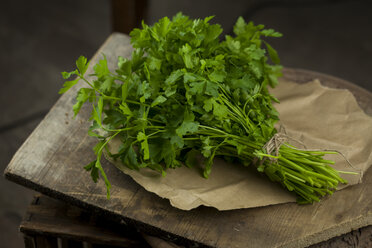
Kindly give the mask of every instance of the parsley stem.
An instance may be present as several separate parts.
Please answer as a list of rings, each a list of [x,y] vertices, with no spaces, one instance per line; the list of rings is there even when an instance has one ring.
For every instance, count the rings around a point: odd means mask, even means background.
[[[103,150],[108,143],[118,134],[121,132],[119,131],[118,131],[114,134],[108,139],[104,142],[100,148],[97,153],[97,161],[95,164],[95,165],[101,173],[101,174],[104,179],[105,183],[107,187],[107,195],[109,198],[111,185],[110,182],[109,182],[106,174],[104,171],[100,162]]]
[[[165,132],[165,130],[159,130],[157,131],[156,131],[146,136],[148,137],[148,138],[152,136],[161,132]]]
[[[122,101],[122,99],[117,97],[109,96],[105,94],[101,91],[95,87],[87,80],[84,77],[80,76],[81,80],[82,78],[84,82],[85,82],[92,88],[100,94],[103,98],[108,99],[119,101]],[[149,107],[151,106],[145,103],[140,103],[140,102],[127,99],[125,101],[129,103],[139,105],[143,105]]]
[[[119,132],[131,130],[135,128],[136,127],[130,127],[119,129],[109,129],[102,126],[102,129],[109,132]]]
[[[122,131],[116,131],[113,135],[109,136],[111,137],[105,141],[99,150],[100,153],[106,145],[117,135]]]
[[[121,99],[119,98],[105,95],[104,93],[95,87],[87,80],[81,75],[79,75],[81,79],[85,82],[92,88],[97,92],[103,97],[107,99],[109,99],[121,101]]]
[[[154,119],[150,118],[147,118],[147,120],[154,122],[155,122],[159,123],[164,124],[164,122]]]
[[[200,138],[199,137],[191,138],[193,137],[187,138],[184,137],[183,140],[199,140],[200,142]]]
[[[80,74],[79,73],[79,77],[92,88],[95,90],[96,90],[94,86]]]
[[[216,132],[222,133],[226,135],[227,135],[229,134],[219,129],[215,128],[209,126],[199,125],[199,127],[206,129],[212,130]]]
[[[165,129],[165,126],[147,126],[147,128],[151,128],[154,129],[152,128],[159,129]]]
[[[150,107],[150,105],[148,104],[135,101],[127,99],[124,101],[132,104],[141,105],[148,107]]]

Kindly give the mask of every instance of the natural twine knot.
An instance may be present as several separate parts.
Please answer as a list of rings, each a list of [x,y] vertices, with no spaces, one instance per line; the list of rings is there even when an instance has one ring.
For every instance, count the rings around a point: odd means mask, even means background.
[[[271,137],[266,143],[263,147],[267,154],[276,157],[265,157],[260,160],[258,158],[254,159],[253,163],[257,166],[263,164],[266,159],[270,160],[271,163],[276,163],[280,148],[283,145],[295,150],[302,151],[316,151],[335,152],[342,156],[347,163],[352,168],[356,171],[358,171],[359,176],[359,181],[362,182],[363,171],[354,167],[353,165],[348,159],[341,151],[333,149],[308,149],[304,143],[297,139],[290,137],[286,132],[285,128],[281,125],[278,132]],[[288,144],[290,140],[294,142],[299,144],[304,147],[303,149],[297,148]]]
[[[272,137],[263,147],[267,154],[276,156],[277,158],[279,155],[279,150],[282,145],[286,142],[288,141],[288,136],[284,133],[277,133],[272,136]],[[275,161],[278,159],[270,157],[269,159]]]

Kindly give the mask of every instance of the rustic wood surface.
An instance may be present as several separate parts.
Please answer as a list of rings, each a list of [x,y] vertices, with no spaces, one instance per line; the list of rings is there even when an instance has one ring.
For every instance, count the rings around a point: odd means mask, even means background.
[[[91,210],[98,210],[115,217],[119,221],[124,221],[149,234],[167,238],[178,243],[195,243],[206,246],[221,247],[305,247],[351,231],[372,224],[371,198],[372,192],[372,173],[370,169],[364,176],[364,183],[347,188],[316,204],[301,206],[291,203],[265,207],[221,212],[209,207],[202,207],[189,211],[184,211],[171,207],[168,201],[146,191],[129,177],[121,173],[107,161],[103,161],[103,165],[112,184],[111,200],[106,200],[106,190],[102,180],[95,184],[91,181],[90,175],[82,170],[82,166],[94,159],[94,155],[91,149],[95,143],[95,139],[87,136],[89,110],[89,106],[83,107],[82,113],[72,121],[72,107],[77,88],[63,95],[40,124],[17,152],[5,171],[5,176],[10,180],[75,205]],[[345,88],[352,92],[365,112],[372,115],[372,94],[358,87],[340,79],[317,73],[302,70],[286,69],[283,78],[301,83],[317,78],[325,85],[332,87]],[[109,64],[112,69],[118,55],[129,56],[131,51],[129,40],[126,35],[112,34],[93,58],[91,64],[96,63],[103,53],[111,59]],[[90,67],[88,74],[93,71]]]

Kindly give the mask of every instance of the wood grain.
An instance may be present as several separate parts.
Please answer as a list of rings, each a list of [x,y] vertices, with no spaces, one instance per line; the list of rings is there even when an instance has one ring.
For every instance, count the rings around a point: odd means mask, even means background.
[[[17,152],[5,171],[5,175],[8,179],[41,192],[45,194],[88,209],[100,211],[115,217],[119,220],[124,221],[149,234],[170,239],[178,243],[188,244],[195,243],[206,246],[223,247],[305,247],[351,231],[358,228],[372,224],[371,198],[372,192],[372,173],[370,169],[365,175],[363,183],[340,191],[317,204],[301,206],[291,203],[259,208],[225,211],[220,212],[212,208],[202,207],[189,211],[184,211],[171,207],[168,201],[144,190],[129,177],[121,173],[107,161],[103,161],[103,165],[112,184],[112,197],[107,201],[105,186],[101,180],[95,185],[81,167],[95,158],[91,149],[95,143],[94,139],[86,135],[89,124],[86,120],[89,113],[89,106],[83,107],[82,112],[75,120],[71,119],[73,103],[77,88],[74,89],[61,97],[45,118]],[[303,70],[285,69],[284,74],[285,79],[301,83],[317,78],[327,86],[349,89],[356,97],[360,105],[368,114],[372,115],[372,94],[343,80],[326,75]],[[114,63],[118,55],[128,56],[131,50],[127,35],[113,34],[92,59],[91,65],[97,62],[103,52],[110,60],[110,67],[114,69]],[[90,67],[88,74],[93,71]]]

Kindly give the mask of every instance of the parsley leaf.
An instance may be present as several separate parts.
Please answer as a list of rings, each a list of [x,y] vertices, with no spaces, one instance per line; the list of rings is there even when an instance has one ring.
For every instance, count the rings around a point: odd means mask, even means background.
[[[80,74],[81,75],[83,76],[87,70],[89,66],[89,63],[87,63],[87,58],[83,56],[80,56],[76,62],[77,69],[79,70]]]

